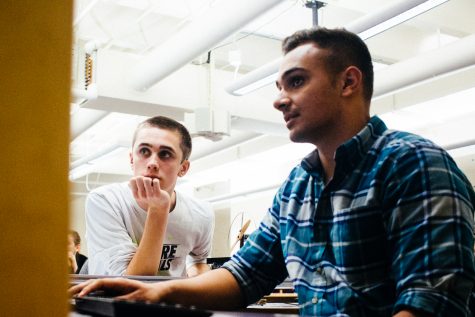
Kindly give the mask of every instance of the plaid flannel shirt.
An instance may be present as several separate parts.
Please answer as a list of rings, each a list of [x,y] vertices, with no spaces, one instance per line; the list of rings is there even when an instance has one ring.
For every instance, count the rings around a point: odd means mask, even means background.
[[[429,141],[410,133],[388,130],[379,117],[373,117],[364,129],[337,149],[335,157],[336,165],[333,178],[326,186],[317,151],[311,153],[293,170],[276,195],[273,203],[259,227],[249,238],[244,246],[224,265],[237,279],[247,303],[251,303],[268,293],[287,276],[292,280],[298,296],[301,314],[317,316],[389,316],[405,308],[417,309],[439,316],[470,316],[469,299],[475,280],[473,245],[475,194],[471,185],[452,159],[444,150]]]

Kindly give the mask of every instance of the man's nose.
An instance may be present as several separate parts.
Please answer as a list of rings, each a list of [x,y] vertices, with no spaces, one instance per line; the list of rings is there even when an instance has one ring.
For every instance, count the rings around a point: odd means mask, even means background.
[[[150,156],[148,161],[147,164],[147,169],[150,170],[157,171],[159,167],[157,154],[156,156],[155,154]]]
[[[278,110],[283,112],[290,104],[290,99],[286,96],[281,95],[283,94],[279,94],[279,95],[276,99],[273,104],[274,108]]]

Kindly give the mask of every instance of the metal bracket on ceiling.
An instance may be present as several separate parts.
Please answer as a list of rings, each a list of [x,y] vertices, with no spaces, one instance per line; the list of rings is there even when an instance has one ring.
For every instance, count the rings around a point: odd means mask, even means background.
[[[305,2],[305,6],[312,9],[312,24],[313,26],[317,26],[319,25],[318,20],[318,10],[323,7],[326,6],[326,3],[320,1],[314,0],[306,0]]]

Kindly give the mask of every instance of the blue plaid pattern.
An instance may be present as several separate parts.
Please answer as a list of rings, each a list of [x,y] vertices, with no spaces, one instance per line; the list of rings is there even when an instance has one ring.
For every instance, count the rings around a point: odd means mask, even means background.
[[[444,150],[429,141],[410,133],[388,130],[379,117],[373,117],[362,131],[338,148],[335,156],[336,166],[333,179],[326,186],[317,153],[313,151],[293,170],[276,195],[273,204],[257,230],[251,235],[244,246],[223,267],[229,270],[239,282],[247,303],[252,303],[270,291],[289,275],[298,294],[301,315],[318,316],[390,316],[403,308],[412,308],[439,316],[470,316],[469,299],[475,280],[473,245],[475,193],[467,179]]]

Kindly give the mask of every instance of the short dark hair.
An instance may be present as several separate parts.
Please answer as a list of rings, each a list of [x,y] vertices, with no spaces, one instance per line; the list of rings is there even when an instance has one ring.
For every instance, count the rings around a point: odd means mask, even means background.
[[[282,46],[283,53],[286,54],[302,44],[313,43],[322,49],[329,50],[329,54],[326,61],[327,69],[330,74],[336,75],[345,69],[350,66],[355,66],[362,72],[363,78],[363,94],[366,101],[370,101],[373,93],[373,87],[374,77],[373,66],[370,53],[367,46],[359,36],[342,28],[330,29],[318,27],[298,31],[284,39]]]
[[[173,119],[167,117],[161,116],[156,116],[148,119],[139,124],[136,129],[133,136],[132,147],[135,143],[138,132],[145,127],[155,127],[161,129],[177,132],[181,136],[181,140],[180,147],[183,153],[183,159],[182,161],[186,160],[190,157],[192,149],[192,142],[190,134],[186,127],[177,121]]]
[[[79,234],[78,232],[74,230],[70,230],[69,233],[73,238],[74,245],[76,246],[80,244],[81,243],[81,239]]]

